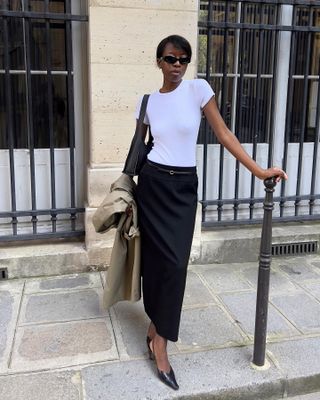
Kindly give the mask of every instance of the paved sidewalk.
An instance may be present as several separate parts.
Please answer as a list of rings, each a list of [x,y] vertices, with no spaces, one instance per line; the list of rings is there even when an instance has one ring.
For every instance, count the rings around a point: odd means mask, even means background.
[[[298,396],[287,398],[287,400],[319,400],[320,398],[320,392],[316,392],[318,393],[313,393],[305,395]]]
[[[267,363],[271,366],[263,370],[254,369],[251,364],[255,313],[256,284],[258,263],[190,266],[182,315],[179,341],[169,345],[170,359],[181,388],[176,393],[163,385],[156,377],[154,363],[147,359],[145,337],[148,321],[144,315],[142,303],[120,303],[107,312],[101,312],[100,305],[103,288],[103,274],[98,272],[32,279],[23,279],[0,282],[0,400],[91,400],[189,399],[249,400],[275,399],[320,391],[320,255],[288,258],[274,258],[272,266],[268,330]]]

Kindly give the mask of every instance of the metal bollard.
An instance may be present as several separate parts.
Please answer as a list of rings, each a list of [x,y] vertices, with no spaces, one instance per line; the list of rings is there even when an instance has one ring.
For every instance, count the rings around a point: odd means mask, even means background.
[[[268,301],[269,297],[270,266],[271,260],[272,223],[272,212],[274,207],[273,198],[273,194],[276,183],[275,178],[269,178],[264,181],[266,195],[263,206],[264,210],[261,239],[259,263],[259,269],[257,295],[254,343],[253,364],[260,367],[265,365],[265,356],[267,332]]]

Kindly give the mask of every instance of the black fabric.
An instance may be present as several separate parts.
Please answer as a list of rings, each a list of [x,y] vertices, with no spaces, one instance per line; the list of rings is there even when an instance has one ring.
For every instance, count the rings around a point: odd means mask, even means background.
[[[139,176],[136,197],[138,208],[139,225],[141,234],[141,264],[143,295],[145,311],[156,327],[158,333],[169,340],[174,341],[178,340],[179,325],[186,280],[187,268],[192,241],[197,203],[197,192],[198,180],[195,167],[179,167],[157,164],[161,169],[193,172],[189,174],[175,174],[171,175],[167,172],[160,170],[146,163]]]

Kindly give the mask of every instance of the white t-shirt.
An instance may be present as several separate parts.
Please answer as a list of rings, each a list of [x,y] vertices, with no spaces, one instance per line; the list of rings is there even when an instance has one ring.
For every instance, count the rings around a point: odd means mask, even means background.
[[[196,145],[199,128],[201,120],[201,110],[208,102],[214,94],[213,90],[206,80],[202,79],[195,79],[193,80],[183,80],[177,88],[171,92],[163,93],[157,91],[151,94],[149,98],[144,123],[150,125],[152,134],[154,139],[154,144],[152,149],[148,155],[148,160],[165,165],[187,167],[196,166]],[[138,103],[136,111],[136,118],[138,119],[142,100],[142,96]]]

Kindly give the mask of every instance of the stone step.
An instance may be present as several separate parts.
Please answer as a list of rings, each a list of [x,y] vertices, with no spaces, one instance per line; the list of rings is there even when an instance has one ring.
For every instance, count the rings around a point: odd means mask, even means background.
[[[0,268],[7,270],[9,279],[17,278],[58,275],[83,272],[91,270],[88,260],[87,252],[83,243],[79,242],[73,242],[71,243],[35,244],[8,246],[0,249]]]
[[[221,263],[248,262],[258,261],[261,238],[261,234],[262,230],[261,226],[252,226],[250,227],[239,226],[226,229],[206,230],[201,233],[201,249],[200,260],[193,262],[202,264]],[[318,253],[320,246],[320,222],[312,223],[300,223],[292,224],[286,223],[275,225],[272,230],[272,243],[275,244],[304,242],[315,241],[318,243]]]

